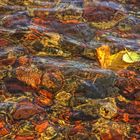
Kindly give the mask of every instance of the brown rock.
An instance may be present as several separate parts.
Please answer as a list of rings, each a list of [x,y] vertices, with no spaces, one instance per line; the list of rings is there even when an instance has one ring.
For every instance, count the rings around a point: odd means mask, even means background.
[[[43,112],[43,109],[37,105],[34,104],[28,101],[22,101],[18,103],[16,107],[16,109],[13,114],[13,118],[17,120],[30,118],[31,117],[36,114]]]
[[[61,71],[54,69],[50,69],[46,71],[42,78],[42,83],[40,83],[48,89],[48,90],[53,92],[54,91],[55,92],[61,89],[61,88],[63,84],[63,76],[61,72]]]
[[[30,85],[35,88],[37,88],[41,81],[41,78],[42,72],[36,68],[21,66],[17,68],[16,71],[17,79],[19,79],[19,80],[24,82],[29,85]]]

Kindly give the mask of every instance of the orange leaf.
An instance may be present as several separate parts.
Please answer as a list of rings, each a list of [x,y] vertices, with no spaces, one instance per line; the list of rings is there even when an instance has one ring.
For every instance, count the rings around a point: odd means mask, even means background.
[[[97,54],[97,58],[100,64],[101,68],[109,69],[114,70],[126,69],[127,67],[131,65],[131,64],[124,62],[122,58],[123,58],[123,55],[126,54],[126,49],[125,51],[121,51],[115,54],[111,55],[110,52],[110,47],[108,45],[104,45],[96,49]]]
[[[96,49],[97,54],[97,58],[102,68],[107,68],[109,66],[110,62],[110,47],[106,45],[104,45]]]
[[[126,69],[126,68],[132,64],[128,63],[127,63],[122,60],[123,56],[126,52],[127,51],[121,51],[117,53],[110,56],[111,63],[110,64],[108,67],[109,69],[116,70]]]

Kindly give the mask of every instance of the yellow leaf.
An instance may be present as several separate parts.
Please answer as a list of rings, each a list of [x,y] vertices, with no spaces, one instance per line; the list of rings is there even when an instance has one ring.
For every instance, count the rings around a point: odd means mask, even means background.
[[[123,57],[123,61],[124,61],[128,63],[132,63],[140,61],[140,53],[134,52],[128,52],[124,54]]]
[[[97,54],[97,58],[101,66],[101,68],[109,69],[114,70],[126,69],[129,65],[130,67],[130,63],[128,63],[124,61],[123,61],[122,57],[123,59],[124,53],[125,55],[127,51],[125,50],[126,51],[121,51],[115,54],[111,55],[110,52],[110,47],[106,45],[104,45],[96,49]]]
[[[123,55],[127,52],[125,51],[121,51],[115,54],[110,56],[111,62],[109,66],[108,67],[109,69],[116,70],[126,69],[129,65],[130,67],[130,64],[123,61],[122,59]]]
[[[96,49],[97,54],[97,58],[102,68],[107,68],[110,63],[110,47],[106,45],[104,45]]]

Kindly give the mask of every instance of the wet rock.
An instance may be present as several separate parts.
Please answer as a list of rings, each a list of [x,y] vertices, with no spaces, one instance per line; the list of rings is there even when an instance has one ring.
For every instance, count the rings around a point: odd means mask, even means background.
[[[26,92],[32,92],[33,91],[29,86],[28,88],[25,84],[24,86],[24,83],[15,78],[13,78],[9,79],[11,78],[5,80],[5,85],[8,92],[12,94],[16,94],[19,95],[17,94],[21,95],[21,93]]]
[[[42,50],[44,46],[41,42],[37,41],[35,41],[32,45],[35,51],[42,51]]]
[[[9,58],[0,60],[0,65],[3,66],[13,65],[15,63],[16,59],[15,57],[11,57],[13,58]]]
[[[38,105],[43,106],[48,106],[52,105],[53,101],[53,94],[52,93],[47,91],[47,90],[42,89],[38,91],[38,95],[39,94],[35,99],[35,101]]]
[[[120,71],[118,74],[119,76],[116,82],[116,86],[120,89],[120,94],[128,99],[134,100],[135,99],[136,101],[139,93],[137,92],[140,90],[139,86],[140,88],[140,78],[138,77],[137,76],[135,72],[134,71],[124,70],[125,71]]]
[[[99,98],[103,97],[102,96],[102,94],[92,81],[83,81],[83,82],[79,87],[77,91],[78,94],[79,92],[79,94],[88,98],[96,98],[94,99]]]
[[[114,74],[112,73],[113,74],[109,76],[108,74],[108,76],[104,75],[103,77],[99,78],[97,78],[95,82],[91,80],[88,80],[82,81],[79,87],[76,92],[78,95],[79,96],[83,96],[89,98],[95,99],[109,97],[114,96],[118,94],[118,89],[115,85],[114,87],[115,83],[115,80],[116,78]]]
[[[73,121],[80,121],[78,120],[85,121],[90,121],[96,119],[100,118],[99,117],[98,114],[94,114],[90,115],[81,111],[73,111],[71,117],[70,115],[70,120]]]
[[[48,91],[55,92],[61,89],[61,88],[63,84],[63,79],[64,81],[63,76],[61,72],[61,71],[54,68],[52,69],[47,69],[45,73],[43,74],[42,79],[41,85],[45,86],[45,89],[46,87]]]
[[[55,97],[55,98],[59,104],[66,106],[69,104],[69,101],[71,97],[71,94],[64,91],[61,91],[58,93],[57,94]]]
[[[44,139],[48,140],[53,139],[57,136],[57,132],[54,127],[50,126],[48,127],[47,128],[44,132],[44,133],[41,134],[40,140],[44,140]]]
[[[102,119],[98,119],[98,121],[92,125],[92,132],[97,136],[101,138],[104,138],[106,140],[106,139],[108,136],[109,134],[113,140],[117,137],[119,138],[123,138],[128,136],[128,131],[130,130],[130,126],[127,124],[119,122],[120,123],[118,123],[111,121],[106,120],[101,118]]]
[[[90,4],[89,5],[87,1],[87,4],[85,4],[83,15],[84,18],[89,22],[91,22],[94,27],[101,29],[108,29],[113,27],[120,21],[125,18],[125,14],[124,10],[122,6],[112,2],[104,2],[103,4],[99,4],[98,2],[98,4],[93,2]],[[121,11],[120,9],[121,7]]]
[[[46,120],[41,123],[36,125],[35,130],[39,133],[40,133],[44,132],[47,128],[48,126],[49,128],[49,124],[47,120]]]
[[[15,14],[7,16],[6,17],[2,19],[3,26],[6,28],[17,29],[21,29],[25,27],[25,28],[29,25],[30,21],[30,20],[26,13],[25,12],[23,13],[24,12],[20,12]]]
[[[106,102],[102,101],[101,104],[100,111],[99,109],[99,114],[103,117],[107,119],[111,119],[117,115],[117,107],[115,101],[111,100],[113,101],[108,101]]]
[[[16,73],[17,79],[24,82],[28,85],[30,85],[35,88],[41,83],[41,78],[42,72],[35,67],[31,68],[33,67],[29,67],[21,66],[16,69]]]
[[[10,129],[7,127],[5,122],[4,121],[0,121],[0,137],[4,137],[6,135],[10,134]]]
[[[18,61],[19,65],[27,65],[25,64],[29,63],[30,59],[26,56],[22,56],[18,58]]]
[[[140,102],[140,91],[136,92],[134,96],[135,98],[135,100],[139,100]]]
[[[120,134],[115,130],[112,129],[110,130],[109,131],[102,134],[101,135],[101,139],[104,140],[113,140],[111,139],[116,140],[122,140],[126,138],[121,134]]]
[[[36,114],[43,112],[44,110],[40,107],[39,106],[32,103],[28,101],[22,101],[18,103],[17,102],[16,109],[13,113],[13,117],[15,120],[26,119],[30,118],[31,117]]]
[[[53,103],[52,99],[47,97],[41,96],[39,96],[35,98],[35,103],[39,105],[39,106],[43,106],[43,107],[47,106],[51,106]]]
[[[26,121],[24,122],[22,122],[18,128],[17,134],[15,135],[22,136],[34,136],[35,132],[34,134],[34,126],[30,123],[32,122]]]
[[[34,140],[36,138],[33,136],[23,136],[17,135],[15,138],[15,140]]]

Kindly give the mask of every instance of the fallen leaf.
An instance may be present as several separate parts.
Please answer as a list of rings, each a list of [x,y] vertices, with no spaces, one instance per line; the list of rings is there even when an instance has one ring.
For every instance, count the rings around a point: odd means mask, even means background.
[[[110,62],[111,62],[108,66],[109,69],[116,70],[126,69],[127,67],[131,65],[132,64],[124,62],[122,58],[123,58],[123,55],[127,52],[125,51],[121,51],[117,53],[110,56]]]
[[[3,47],[9,44],[8,40],[2,38],[1,40],[0,38],[0,47]]]
[[[49,46],[53,47],[57,47],[60,48],[58,47],[60,42],[61,36],[59,34],[52,32],[48,32],[50,33],[46,33],[46,36],[48,37],[43,37],[40,42],[46,47],[51,47]]]
[[[124,50],[112,55],[111,55],[110,51],[110,47],[108,45],[104,45],[96,49],[97,57],[98,60],[100,64],[101,68],[114,70],[118,70],[125,69],[132,64],[129,64],[131,63],[125,62],[127,61],[125,57],[125,61],[123,59],[123,56],[128,53],[127,50]]]
[[[97,58],[102,68],[107,68],[109,66],[110,62],[110,47],[106,45],[104,45],[96,49],[97,54]]]
[[[128,63],[132,63],[140,61],[140,53],[134,52],[128,52],[124,54],[123,57],[123,61],[124,61]]]

